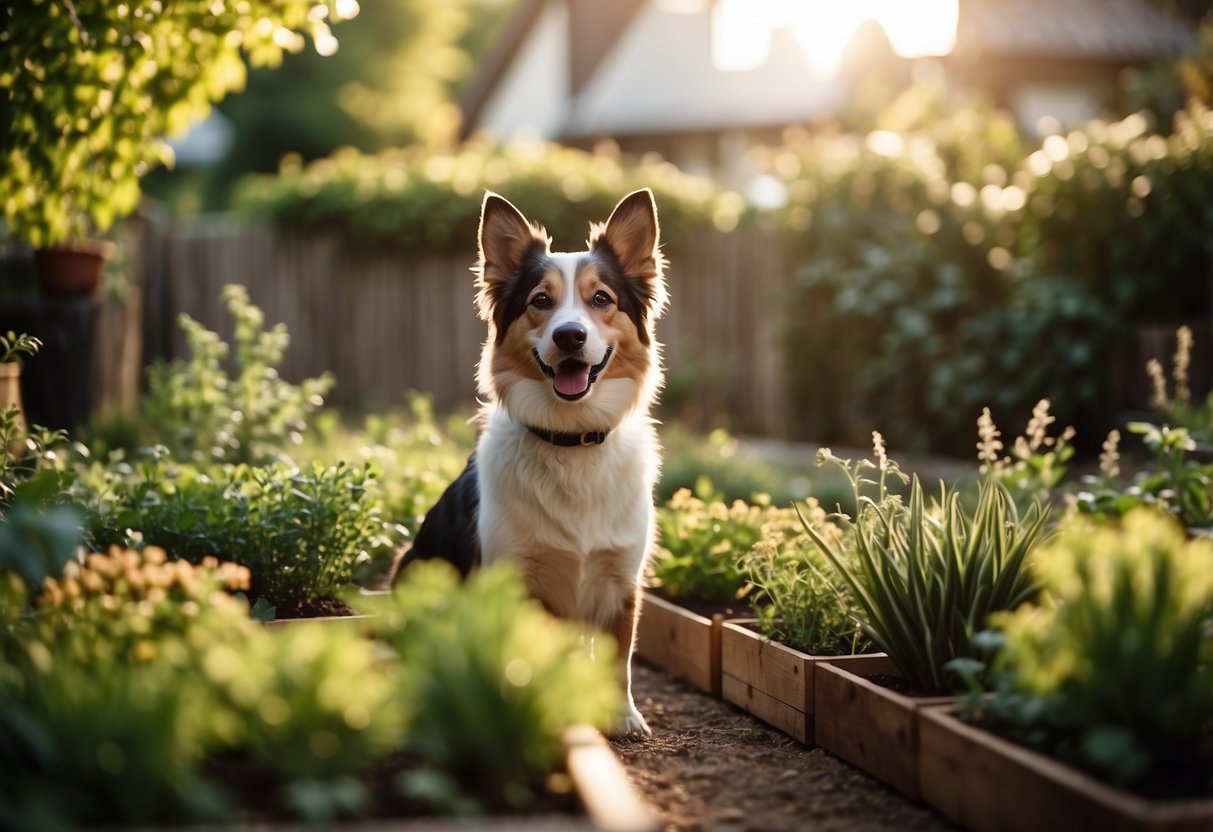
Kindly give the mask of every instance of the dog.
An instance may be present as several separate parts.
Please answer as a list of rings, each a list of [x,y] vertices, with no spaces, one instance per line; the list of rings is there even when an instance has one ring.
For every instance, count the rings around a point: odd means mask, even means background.
[[[478,444],[465,469],[428,514],[401,566],[429,557],[449,560],[465,575],[480,565],[509,561],[519,568],[531,595],[556,616],[585,623],[616,638],[627,698],[619,734],[652,734],[631,693],[631,666],[643,573],[655,538],[654,488],[660,469],[660,446],[650,411],[664,378],[654,328],[667,303],[656,206],[651,190],[642,189],[622,198],[605,223],[591,225],[585,252],[553,252],[544,227],[531,223],[506,198],[486,192],[481,209],[476,287],[478,312],[488,328],[476,377],[483,403]]]

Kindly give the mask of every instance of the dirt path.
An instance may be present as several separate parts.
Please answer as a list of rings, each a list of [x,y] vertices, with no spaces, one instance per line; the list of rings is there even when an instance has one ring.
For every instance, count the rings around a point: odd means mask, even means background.
[[[650,739],[613,742],[635,786],[660,814],[667,830],[702,830],[772,832],[809,829],[825,832],[868,830],[947,832],[957,829],[923,807],[914,805],[847,764],[820,749],[809,750],[722,701],[716,701],[681,683],[668,681],[662,673],[638,661],[634,666],[634,696],[655,734]]]

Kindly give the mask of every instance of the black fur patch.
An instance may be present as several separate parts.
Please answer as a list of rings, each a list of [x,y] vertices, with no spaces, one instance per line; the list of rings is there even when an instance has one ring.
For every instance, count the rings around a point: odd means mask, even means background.
[[[507,281],[495,284],[492,289],[493,316],[496,332],[496,345],[502,344],[511,323],[526,312],[528,297],[532,291],[543,279],[549,269],[554,267],[544,242],[536,240],[529,248],[515,274]]]
[[[414,561],[438,558],[449,561],[466,577],[472,570],[480,565],[481,553],[477,529],[479,501],[477,470],[473,453],[463,472],[446,490],[426,517],[411,549],[406,556],[401,567],[401,571]]]
[[[640,277],[627,275],[614,251],[604,239],[600,238],[595,242],[592,252],[578,264],[578,269],[589,263],[594,264],[603,283],[609,287],[616,296],[619,309],[632,320],[642,344],[647,346],[650,341],[647,325],[647,318],[655,298],[649,280]]]

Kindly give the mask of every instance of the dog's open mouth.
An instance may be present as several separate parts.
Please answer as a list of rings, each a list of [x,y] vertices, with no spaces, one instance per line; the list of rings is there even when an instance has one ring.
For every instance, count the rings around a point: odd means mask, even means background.
[[[567,401],[576,401],[585,396],[605,368],[613,353],[613,348],[608,347],[602,361],[592,366],[585,362],[571,358],[565,359],[553,368],[543,361],[537,350],[532,350],[535,360],[547,376],[552,379],[554,390],[559,397]]]

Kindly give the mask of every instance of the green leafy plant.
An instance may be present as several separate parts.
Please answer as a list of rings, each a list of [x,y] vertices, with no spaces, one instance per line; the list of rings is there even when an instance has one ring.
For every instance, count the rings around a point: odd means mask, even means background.
[[[26,333],[18,334],[10,330],[5,334],[0,336],[0,363],[20,362],[22,356],[35,356],[42,346],[41,340]]]
[[[281,618],[315,606],[317,599],[332,598],[350,579],[355,565],[379,549],[391,549],[400,533],[383,519],[370,466],[341,463],[327,467],[315,464],[303,469],[279,463],[267,466],[223,465],[204,470],[170,462],[161,455],[138,460],[135,466],[123,461],[109,467],[96,465],[78,482],[76,493],[89,512],[86,522],[90,543],[99,549],[112,545],[157,544],[190,561],[213,554],[251,568],[251,595],[275,605]]]
[[[1023,504],[1034,501],[1048,502],[1067,472],[1068,463],[1074,454],[1074,448],[1070,443],[1075,434],[1073,427],[1067,427],[1057,436],[1049,436],[1049,426],[1057,419],[1049,413],[1051,402],[1042,398],[1034,407],[1024,434],[1014,440],[1008,456],[984,462],[983,469],[1000,482]],[[988,408],[984,408],[978,424],[983,443],[996,443],[1000,451],[1002,447],[1000,435]]]
[[[1213,608],[1213,545],[1203,540],[1188,540],[1173,519],[1151,509],[1135,509],[1114,525],[1076,516],[1065,523],[1056,539],[1042,548],[1032,568],[1043,589],[1040,601],[994,619],[1003,634],[1003,648],[996,658],[998,691],[982,705],[988,716],[1026,742],[1043,747],[1119,785],[1166,782],[1203,773],[1202,794],[1213,762],[1208,743],[1208,727],[1213,720],[1213,673],[1209,665]]]
[[[831,569],[825,557],[797,521],[797,514],[789,508],[786,512],[787,523],[767,527],[761,539],[740,558],[740,570],[749,588],[747,595],[758,617],[761,631],[766,637],[811,654],[836,655],[864,652],[869,646],[869,640],[857,623],[858,614],[848,594],[841,592],[831,577]],[[836,541],[842,531],[828,521],[826,511],[811,497],[800,509],[807,522],[817,527],[822,535]]]
[[[209,461],[260,464],[288,458],[282,448],[285,443],[300,444],[310,414],[321,406],[334,381],[330,373],[294,385],[280,378],[278,370],[290,341],[286,326],[280,323],[266,331],[263,312],[250,302],[246,287],[231,283],[222,290],[222,299],[235,324],[233,372],[230,376],[223,366],[232,349],[215,334],[184,314],[180,322],[189,350],[189,360],[154,364],[148,372],[148,391],[142,403],[149,442],[165,445],[173,455],[201,462]]]
[[[1151,405],[1162,417],[1161,421],[1170,427],[1185,429],[1194,441],[1208,442],[1213,439],[1213,392],[1202,402],[1195,400],[1191,389],[1189,375],[1194,338],[1190,327],[1182,326],[1176,330],[1176,349],[1172,361],[1173,393],[1169,391],[1162,364],[1156,359],[1151,359],[1147,364],[1147,372],[1152,381],[1153,391]]]
[[[1048,513],[1035,504],[1021,517],[1007,488],[989,476],[982,481],[975,508],[966,510],[956,489],[941,482],[939,496],[929,507],[917,477],[913,479],[907,505],[887,490],[888,477],[905,477],[884,452],[883,440],[875,434],[876,462],[840,460],[824,449],[820,459],[845,469],[854,486],[856,516],[834,515],[843,530],[842,538],[830,540],[820,526],[805,521],[804,528],[827,558],[860,611],[863,628],[880,648],[886,650],[907,682],[918,692],[933,693],[958,688],[963,682],[948,671],[948,662],[981,655],[973,640],[993,612],[1012,609],[1034,596],[1035,587],[1025,561],[1040,536]]]
[[[34,426],[27,430],[22,423],[19,408],[0,408],[0,516],[17,498],[24,498],[27,502],[45,504],[58,498],[70,485],[72,477],[59,466],[60,452],[67,440],[66,432]]]
[[[1088,478],[1085,483],[1091,487],[1076,494],[1074,502],[1080,512],[1103,517],[1117,517],[1141,506],[1154,506],[1170,512],[1187,527],[1198,528],[1213,526],[1213,465],[1198,463],[1185,457],[1196,446],[1187,429],[1158,426],[1143,422],[1132,422],[1127,426],[1130,432],[1141,436],[1153,458],[1151,466],[1140,472],[1126,485],[1117,481],[1110,467],[1116,467],[1115,460],[1109,459],[1101,476]],[[1110,452],[1105,444],[1105,455]],[[1116,452],[1115,443],[1110,451]]]
[[[704,480],[699,497],[687,489],[679,489],[665,505],[657,509],[657,522],[661,540],[649,567],[650,583],[677,598],[707,601],[729,601],[738,598],[746,584],[740,565],[740,558],[761,540],[779,538],[799,530],[794,512],[773,507],[767,495],[756,495],[752,504],[737,499],[729,505],[712,493],[710,484]]]
[[[529,805],[542,778],[560,764],[563,730],[580,723],[607,729],[622,712],[614,645],[609,638],[595,637],[593,659],[578,629],[548,616],[527,594],[519,573],[505,565],[476,572],[461,588],[458,574],[446,563],[435,561],[411,565],[391,598],[369,599],[379,613],[374,627],[397,653],[404,668],[397,697],[414,709],[405,745],[420,756],[422,766],[399,777],[398,786],[404,794],[457,812]]]
[[[135,207],[140,195],[139,178],[152,166],[173,161],[164,136],[179,136],[230,91],[242,88],[247,74],[242,53],[255,65],[276,65],[284,50],[297,51],[303,47],[302,29],[311,33],[320,51],[335,44],[327,21],[340,19],[351,3],[304,0],[254,0],[219,5],[205,0],[134,0],[119,4],[83,0],[61,3],[46,0],[9,0],[0,5],[0,46],[8,58],[0,80],[7,106],[0,113],[0,190],[4,193],[3,216],[13,234],[40,248],[83,235],[89,223],[102,230]]]

